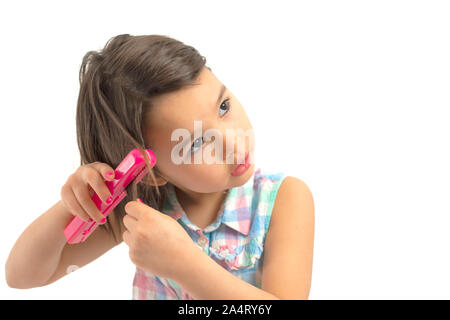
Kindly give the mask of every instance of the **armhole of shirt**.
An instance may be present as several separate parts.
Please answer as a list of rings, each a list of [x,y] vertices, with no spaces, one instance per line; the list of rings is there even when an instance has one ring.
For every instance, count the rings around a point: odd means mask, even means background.
[[[264,256],[264,250],[266,238],[268,231],[274,205],[279,188],[286,177],[287,175],[283,173],[282,173],[278,180],[277,179],[274,183],[273,181],[272,189],[270,190],[269,201],[267,209],[267,214],[266,212],[264,231],[262,238],[262,244],[263,251],[262,256]]]
[[[273,209],[276,198],[279,188],[286,177],[286,174],[282,174],[282,175],[278,180],[274,182],[272,188],[270,192],[269,201],[268,205],[266,218],[265,223],[265,235],[267,232],[269,227]]]

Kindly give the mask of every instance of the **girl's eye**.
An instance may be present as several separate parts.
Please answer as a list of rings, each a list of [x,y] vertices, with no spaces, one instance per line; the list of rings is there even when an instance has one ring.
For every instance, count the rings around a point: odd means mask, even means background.
[[[191,152],[194,153],[199,149],[201,148],[203,141],[203,137],[199,137],[201,138],[197,138],[193,143],[191,147]]]
[[[228,97],[227,99],[223,101],[221,105],[220,104],[219,112],[220,114],[220,111],[224,111],[226,112],[220,115],[226,114],[229,110],[230,109],[229,100],[230,100]]]
[[[191,152],[194,153],[197,151],[202,147],[203,143],[203,137],[200,137],[195,140],[191,146]],[[228,112],[231,106],[230,107],[229,100],[231,99],[227,98],[222,103],[219,108],[219,114],[221,110],[222,111],[224,111],[224,113],[220,115],[222,116]]]

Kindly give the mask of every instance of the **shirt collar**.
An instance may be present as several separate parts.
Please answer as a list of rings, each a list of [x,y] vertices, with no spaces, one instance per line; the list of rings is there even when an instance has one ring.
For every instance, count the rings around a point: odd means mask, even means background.
[[[244,185],[233,188],[230,189],[219,211],[219,214],[214,222],[205,228],[202,232],[210,232],[218,228],[221,223],[222,223],[246,236],[248,235],[250,228],[252,204],[253,186],[254,174]],[[167,204],[169,205],[164,207],[167,214],[176,220],[180,220],[191,229],[197,232],[202,230],[189,220],[186,214],[177,199],[174,187],[172,184],[168,183],[167,188]]]

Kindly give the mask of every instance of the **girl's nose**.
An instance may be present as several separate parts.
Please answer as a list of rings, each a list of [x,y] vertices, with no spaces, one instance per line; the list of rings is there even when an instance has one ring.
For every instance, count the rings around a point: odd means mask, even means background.
[[[245,135],[236,135],[232,136],[227,136],[226,141],[226,155],[227,153],[226,162],[228,164],[240,164],[244,163],[245,159],[246,151],[247,153],[246,139]]]

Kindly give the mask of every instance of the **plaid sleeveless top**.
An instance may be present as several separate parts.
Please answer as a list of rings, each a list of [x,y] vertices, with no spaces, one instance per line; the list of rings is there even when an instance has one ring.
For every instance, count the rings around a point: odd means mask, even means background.
[[[278,189],[286,175],[282,173],[271,174],[260,169],[255,170],[253,175],[244,185],[230,189],[220,209],[216,220],[202,230],[189,220],[177,199],[173,185],[168,184],[168,193],[164,203],[162,212],[177,220],[197,245],[221,266],[234,275],[261,289],[261,280],[264,244],[270,221],[272,211]],[[179,285],[170,279],[162,278],[148,273],[137,267],[133,282],[133,300],[186,300],[193,299],[187,292],[183,291]]]

